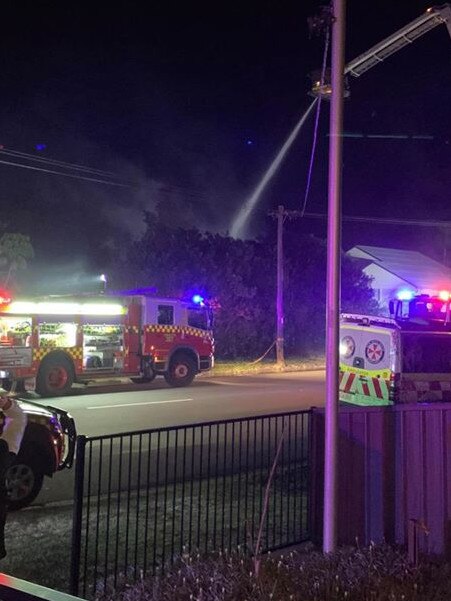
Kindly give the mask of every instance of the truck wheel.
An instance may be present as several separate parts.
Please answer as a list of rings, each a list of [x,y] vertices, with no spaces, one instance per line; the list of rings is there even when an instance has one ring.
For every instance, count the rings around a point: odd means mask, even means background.
[[[40,396],[47,397],[57,396],[67,394],[71,389],[74,379],[74,370],[73,365],[69,359],[62,355],[58,355],[44,360],[41,365],[38,372],[36,384],[36,390]]]
[[[42,487],[44,475],[35,462],[29,459],[18,457],[5,473],[8,496],[8,507],[9,511],[15,511],[23,508],[31,504],[38,495]]]
[[[168,384],[174,387],[178,387],[187,386],[191,384],[197,372],[195,363],[189,355],[183,354],[179,354],[171,359],[168,371],[164,373],[164,378]]]

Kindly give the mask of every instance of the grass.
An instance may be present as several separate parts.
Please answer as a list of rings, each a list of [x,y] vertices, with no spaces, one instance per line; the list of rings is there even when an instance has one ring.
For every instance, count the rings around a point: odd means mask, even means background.
[[[183,485],[179,483],[128,494],[124,491],[92,498],[89,505],[85,504],[83,520],[83,541],[88,540],[88,545],[83,544],[81,552],[81,595],[92,599],[120,581],[130,583],[168,563],[176,555],[182,555],[185,551],[204,553],[241,547],[251,552],[260,518],[267,468],[245,474],[198,480]],[[7,526],[7,545],[8,555],[1,565],[1,570],[8,574],[65,592],[69,590],[70,550],[72,522],[72,507],[68,505],[55,505],[43,508],[34,508],[9,515]],[[263,547],[272,547],[305,539],[307,514],[302,467],[279,470],[274,481],[269,509],[265,522]]]
[[[0,562],[0,569],[4,573],[62,591],[68,592],[69,586],[69,577],[72,523],[72,508],[68,505],[42,507],[35,507],[9,514],[6,527],[6,541],[7,557]]]
[[[213,377],[215,376],[238,375],[248,375],[268,373],[290,372],[323,369],[325,364],[324,356],[320,355],[306,358],[296,357],[286,359],[284,368],[280,368],[273,359],[266,359],[256,363],[247,360],[223,361],[217,360],[213,369],[209,372],[205,372],[205,376]]]

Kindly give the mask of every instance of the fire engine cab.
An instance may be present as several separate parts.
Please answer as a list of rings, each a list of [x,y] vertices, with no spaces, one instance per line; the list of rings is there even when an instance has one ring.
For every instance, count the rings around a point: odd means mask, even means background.
[[[415,295],[409,291],[400,291],[397,298],[390,302],[390,317],[346,314],[342,315],[340,327],[340,400],[359,405],[389,405],[395,403],[411,403],[441,401],[451,401],[451,332],[450,295],[449,291],[429,292]]]
[[[185,386],[190,384],[197,373],[210,369],[213,365],[214,342],[212,332],[211,313],[200,297],[193,297],[197,302],[155,297],[148,294],[131,292],[126,294],[111,294],[72,296],[53,296],[22,300],[10,299],[6,293],[0,294],[0,378],[5,386],[14,382],[47,397],[67,394],[75,382],[84,382],[121,376],[130,378],[136,382],[149,382],[161,374],[171,386]]]

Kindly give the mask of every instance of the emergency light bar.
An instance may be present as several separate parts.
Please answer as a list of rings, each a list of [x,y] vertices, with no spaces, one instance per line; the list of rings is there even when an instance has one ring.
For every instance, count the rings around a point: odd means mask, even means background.
[[[398,300],[403,301],[409,301],[413,299],[415,294],[412,290],[405,289],[401,289],[403,290],[398,291],[396,296]]]
[[[121,305],[117,304],[99,303],[43,302],[21,301],[14,301],[2,310],[10,314],[29,314],[52,315],[77,315],[118,316],[126,313],[127,309]]]

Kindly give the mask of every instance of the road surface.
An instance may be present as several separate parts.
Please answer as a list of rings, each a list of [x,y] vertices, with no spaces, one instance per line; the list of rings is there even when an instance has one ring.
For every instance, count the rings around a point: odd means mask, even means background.
[[[80,389],[76,395],[51,399],[50,404],[69,411],[76,421],[78,434],[98,435],[216,420],[260,414],[307,409],[313,405],[320,406],[324,404],[324,371],[310,371],[262,375],[213,378],[198,378],[191,386],[184,388],[169,388],[161,378],[148,385],[105,385]]]
[[[247,416],[300,410],[324,405],[324,371],[311,371],[261,375],[212,378],[199,378],[188,388],[169,388],[161,378],[148,385],[134,385],[130,384],[93,386],[77,389],[75,395],[50,399],[51,404],[69,411],[75,419],[78,433],[90,436],[115,433]],[[45,479],[43,489],[37,500],[38,504],[71,498],[73,470],[55,474],[53,479]],[[44,405],[49,400],[43,400]]]

